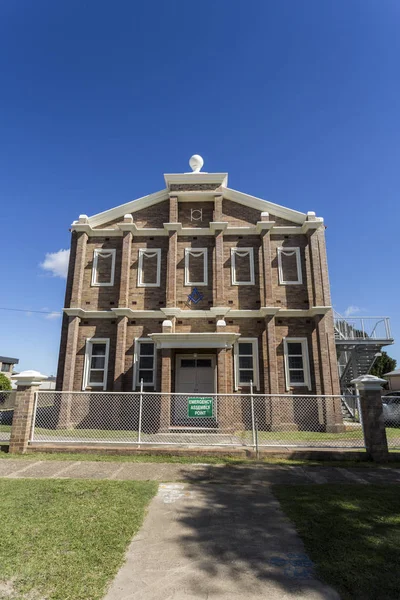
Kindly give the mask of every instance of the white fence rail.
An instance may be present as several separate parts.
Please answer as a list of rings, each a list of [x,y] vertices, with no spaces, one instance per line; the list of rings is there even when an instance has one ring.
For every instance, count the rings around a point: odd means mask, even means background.
[[[179,394],[112,392],[71,392],[39,391],[36,396],[34,419],[31,442],[83,444],[110,444],[208,446],[255,447],[256,436],[260,447],[277,446],[319,448],[364,448],[362,428],[358,423],[343,424],[341,412],[341,396],[312,396],[220,394]]]
[[[10,391],[0,391],[0,442],[8,442],[10,438],[11,429],[13,418],[16,394],[16,391],[12,390]]]

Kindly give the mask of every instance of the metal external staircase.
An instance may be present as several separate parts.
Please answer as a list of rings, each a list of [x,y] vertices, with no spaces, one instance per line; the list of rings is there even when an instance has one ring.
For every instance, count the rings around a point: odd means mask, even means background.
[[[376,359],[384,346],[392,344],[394,340],[391,336],[389,318],[387,317],[344,317],[335,311],[334,316],[335,339],[340,379],[342,393],[346,393],[351,386],[352,379],[369,373]]]

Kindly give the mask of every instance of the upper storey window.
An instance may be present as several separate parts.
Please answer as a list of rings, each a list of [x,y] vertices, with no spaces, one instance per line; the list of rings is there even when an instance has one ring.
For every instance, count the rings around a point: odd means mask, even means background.
[[[139,248],[138,263],[138,287],[160,287],[161,254],[161,249]]]
[[[278,260],[279,282],[281,284],[302,284],[302,275],[301,264],[300,247],[278,247]]]
[[[114,286],[115,261],[116,249],[106,249],[96,248],[94,251],[91,286]]]
[[[190,248],[185,248],[185,285],[189,285],[204,286],[208,284],[207,254],[207,248],[198,248],[194,249]]]
[[[231,248],[231,263],[232,285],[254,285],[255,281],[254,268],[254,252],[253,248],[243,248],[240,247],[236,248]]]

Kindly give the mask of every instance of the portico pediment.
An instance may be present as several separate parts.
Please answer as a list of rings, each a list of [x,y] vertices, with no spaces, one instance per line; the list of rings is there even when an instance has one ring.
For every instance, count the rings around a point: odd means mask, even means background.
[[[149,336],[156,344],[158,349],[169,348],[230,348],[240,336],[240,334],[227,332],[228,333],[214,332],[208,333],[157,333],[149,334]]]

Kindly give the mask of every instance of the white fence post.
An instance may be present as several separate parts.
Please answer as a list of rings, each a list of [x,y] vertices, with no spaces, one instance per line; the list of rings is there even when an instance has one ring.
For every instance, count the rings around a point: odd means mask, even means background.
[[[38,396],[39,392],[37,390],[34,394],[35,398],[34,399],[34,405],[32,418],[32,422],[30,436],[30,440],[28,441],[33,442],[34,440],[34,434],[36,418],[37,409],[38,401]]]
[[[251,409],[252,430],[252,435],[254,451],[256,448],[256,444],[255,423],[254,405],[253,390],[253,383],[254,382],[250,381],[250,391],[251,397],[250,395]]]
[[[143,379],[141,379],[140,386],[139,408],[139,412],[138,433],[138,442],[140,445],[141,441],[141,436],[142,416],[143,395]]]

